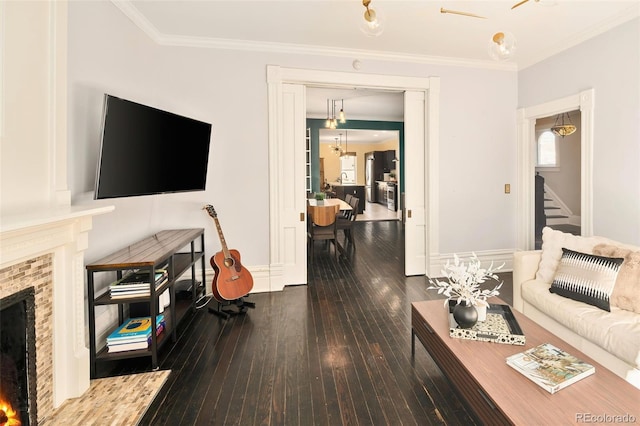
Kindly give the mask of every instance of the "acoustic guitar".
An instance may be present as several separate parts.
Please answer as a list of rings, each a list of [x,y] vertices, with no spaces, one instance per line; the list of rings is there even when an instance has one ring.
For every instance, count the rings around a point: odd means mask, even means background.
[[[222,250],[211,257],[210,263],[215,273],[212,285],[212,292],[215,299],[222,303],[239,299],[248,294],[253,289],[253,279],[249,271],[244,268],[241,262],[240,253],[234,249],[228,249],[215,209],[210,205],[206,205],[205,208],[209,214],[214,220],[222,247]]]

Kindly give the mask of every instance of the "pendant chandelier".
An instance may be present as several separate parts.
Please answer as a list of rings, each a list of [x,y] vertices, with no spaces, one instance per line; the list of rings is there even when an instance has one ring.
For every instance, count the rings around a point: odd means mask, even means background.
[[[576,130],[576,126],[571,122],[569,114],[567,112],[559,114],[556,118],[554,126],[551,127],[551,131],[556,135],[560,136],[564,138],[565,136],[573,134]],[[565,115],[567,119],[567,123],[565,123]]]
[[[338,122],[342,124],[346,123],[346,116],[344,112],[344,102],[342,98],[339,102],[338,100],[331,100],[327,99],[327,118],[325,124],[325,128],[336,129],[338,125]],[[336,115],[337,103],[340,102],[340,107],[337,117]]]
[[[334,138],[335,140],[335,144],[331,146],[330,147],[331,152],[337,156],[341,156],[343,152],[342,147],[342,135],[341,133],[339,134],[340,138]]]
[[[348,132],[349,131],[345,130],[345,147],[341,154],[340,155],[341,157],[350,156],[356,156],[356,152],[349,152],[348,149]]]

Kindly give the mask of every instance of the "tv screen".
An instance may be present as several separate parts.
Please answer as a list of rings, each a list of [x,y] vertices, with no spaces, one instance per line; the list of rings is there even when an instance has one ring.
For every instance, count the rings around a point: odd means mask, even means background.
[[[155,194],[205,190],[209,150],[212,125],[207,123],[109,95],[105,94],[103,111],[101,147],[96,180],[95,199],[124,197]]]

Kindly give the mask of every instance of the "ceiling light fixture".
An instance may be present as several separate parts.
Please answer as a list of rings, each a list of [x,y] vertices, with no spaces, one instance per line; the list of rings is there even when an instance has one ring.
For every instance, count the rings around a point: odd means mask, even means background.
[[[487,19],[486,17],[471,13],[446,9],[441,7],[440,12],[443,14],[454,14],[464,16],[473,17],[483,19]]]
[[[556,6],[558,2],[555,0],[534,0],[535,3],[539,3],[544,6]],[[512,10],[528,2],[530,0],[523,0],[511,7]]]
[[[362,3],[365,8],[364,19],[360,23],[360,28],[364,34],[371,37],[375,37],[381,35],[384,30],[384,17],[379,10],[377,11],[369,7],[371,0],[362,0]]]
[[[330,150],[337,156],[342,156],[343,152],[342,145],[342,133],[339,134],[340,138],[334,138],[335,140],[335,144],[331,146],[330,145]]]
[[[340,154],[341,157],[348,156],[357,156],[356,152],[349,152],[348,149],[348,132],[345,128],[345,148],[341,155]]]
[[[333,100],[327,99],[327,116],[325,124],[325,128],[336,129],[338,125],[338,122],[342,124],[346,124],[346,115],[344,111],[344,103],[343,99],[339,100]],[[341,102],[338,117],[336,117],[337,102]]]
[[[573,134],[577,129],[575,125],[571,122],[569,114],[566,112],[558,115],[555,120],[554,126],[551,127],[551,131],[555,134],[564,138],[566,136]],[[565,123],[565,115],[567,118],[568,123]]]
[[[497,61],[502,61],[511,59],[515,55],[517,44],[514,35],[509,32],[496,32],[489,41],[488,47],[488,51],[491,58]]]

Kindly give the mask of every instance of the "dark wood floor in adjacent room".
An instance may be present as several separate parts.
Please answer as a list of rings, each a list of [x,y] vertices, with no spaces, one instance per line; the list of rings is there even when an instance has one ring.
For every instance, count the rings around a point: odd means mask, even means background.
[[[183,323],[179,342],[160,353],[161,369],[170,369],[172,373],[142,421],[143,425],[380,425],[474,424],[472,418],[439,370],[421,345],[416,348],[416,357],[412,360],[410,344],[410,302],[435,298],[434,293],[426,290],[426,277],[405,277],[403,273],[403,228],[401,222],[356,222],[355,235],[358,246],[338,262],[318,243],[315,260],[309,267],[309,285],[287,287],[283,292],[254,294],[249,299],[257,305],[245,314],[225,321],[202,309]],[[143,368],[139,360],[130,360],[120,373]]]

